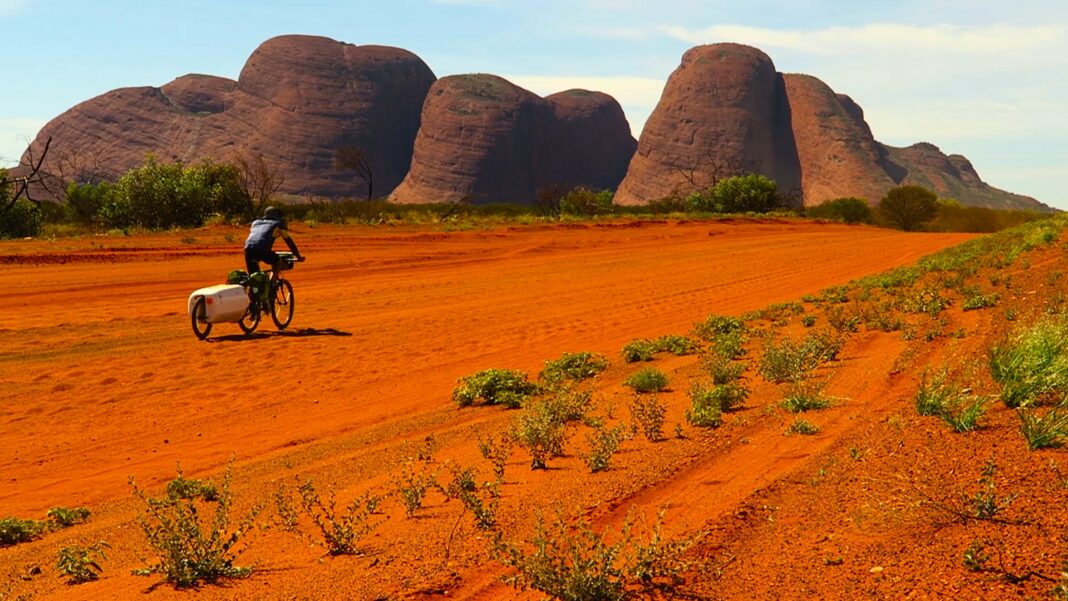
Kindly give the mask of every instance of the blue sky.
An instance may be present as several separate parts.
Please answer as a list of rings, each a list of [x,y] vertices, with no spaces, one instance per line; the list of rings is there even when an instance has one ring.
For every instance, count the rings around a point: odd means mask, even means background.
[[[752,44],[769,54],[780,71],[809,73],[854,98],[864,109],[877,139],[896,146],[927,140],[946,152],[967,155],[987,183],[1068,208],[1068,2],[1047,0],[999,1],[983,0],[815,1],[565,0],[396,0],[388,2],[245,1],[0,0],[4,52],[0,98],[0,158],[15,159],[43,123],[79,102],[118,87],[163,84],[184,73],[205,73],[235,78],[250,53],[266,38],[287,33],[322,35],[357,44],[372,43],[404,47],[418,54],[438,76],[481,71],[498,74],[542,95],[576,86],[604,90],[621,101],[636,137],[683,52],[696,44],[730,41]]]

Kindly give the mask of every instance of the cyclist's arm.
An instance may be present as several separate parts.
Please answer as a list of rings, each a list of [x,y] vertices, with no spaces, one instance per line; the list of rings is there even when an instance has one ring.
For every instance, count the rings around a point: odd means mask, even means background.
[[[295,242],[284,225],[277,229],[278,234],[282,237],[285,242],[292,253],[299,259],[302,257]]]

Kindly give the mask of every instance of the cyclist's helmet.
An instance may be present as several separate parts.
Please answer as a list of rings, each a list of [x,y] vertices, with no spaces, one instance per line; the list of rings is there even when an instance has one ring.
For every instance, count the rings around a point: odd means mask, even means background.
[[[268,219],[277,220],[283,220],[283,214],[281,209],[272,206],[266,208],[264,214],[264,218]]]

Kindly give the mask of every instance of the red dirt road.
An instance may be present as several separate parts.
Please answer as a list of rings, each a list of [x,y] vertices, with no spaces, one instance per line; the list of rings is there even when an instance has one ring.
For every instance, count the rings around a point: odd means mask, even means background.
[[[176,460],[192,471],[221,467],[232,452],[246,459],[442,407],[458,377],[492,366],[536,371],[541,362],[564,351],[591,350],[613,356],[630,339],[684,331],[709,313],[733,314],[782,301],[901,264],[967,239],[969,235],[910,235],[868,228],[805,224],[647,223],[630,225],[533,228],[452,233],[394,232],[382,229],[313,229],[299,237],[308,261],[290,274],[297,294],[296,316],[289,335],[277,335],[269,322],[260,326],[264,335],[244,340],[235,324],[217,325],[208,344],[194,339],[185,314],[185,299],[194,288],[214,284],[239,263],[237,249],[219,241],[188,256],[160,261],[157,248],[101,254],[104,262],[75,262],[62,265],[8,265],[6,310],[0,317],[0,382],[11,393],[0,412],[1,513],[39,512],[53,505],[96,503],[128,495],[127,475],[162,478],[171,474]]]
[[[629,339],[685,332],[710,313],[736,315],[901,265],[973,237],[967,234],[908,234],[871,228],[785,221],[781,222],[652,222],[521,227],[445,233],[424,228],[314,228],[299,232],[298,241],[309,260],[290,274],[297,296],[296,316],[290,330],[280,335],[268,320],[253,337],[242,337],[236,323],[216,326],[208,343],[195,340],[184,311],[191,290],[218,282],[239,263],[240,229],[215,228],[194,232],[183,244],[176,235],[42,242],[12,242],[0,247],[8,284],[6,310],[0,317],[0,383],[8,396],[0,408],[0,515],[36,516],[57,505],[85,505],[103,510],[104,528],[130,521],[128,476],[150,488],[173,476],[176,461],[191,474],[216,472],[234,455],[237,470],[264,490],[298,464],[301,473],[336,474],[349,486],[360,484],[362,470],[383,482],[383,460],[401,443],[431,433],[463,456],[474,457],[471,425],[502,421],[500,414],[456,410],[448,398],[457,378],[491,366],[537,372],[543,362],[566,351],[594,351],[615,358]],[[642,489],[665,478],[664,465],[683,471],[700,450],[690,441],[627,474],[610,475],[593,493],[579,478],[550,479],[551,473],[524,472],[522,459],[514,458],[521,488],[579,500],[580,506],[629,499],[641,505],[675,504],[673,529],[686,532],[707,520],[701,508],[687,505],[703,493],[704,476],[684,477],[666,488]],[[765,471],[727,483],[722,504],[733,504],[796,465],[814,449],[798,455],[796,440],[766,439],[780,457]],[[322,566],[249,584],[242,596],[317,594]],[[391,550],[450,525],[452,520],[428,520],[379,545]],[[465,576],[467,596],[490,598],[500,593],[493,574],[476,571]],[[108,595],[134,594],[140,585],[128,578],[109,584]],[[877,347],[864,355],[882,369],[895,357]],[[667,360],[662,367],[694,363],[693,357]],[[761,454],[757,445],[731,457]],[[864,389],[863,375],[847,387]],[[715,473],[715,461],[697,469]]]

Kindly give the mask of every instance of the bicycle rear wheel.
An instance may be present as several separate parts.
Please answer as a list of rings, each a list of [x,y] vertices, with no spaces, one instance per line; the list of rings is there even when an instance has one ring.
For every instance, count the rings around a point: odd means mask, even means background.
[[[279,279],[276,283],[270,299],[270,310],[272,319],[279,330],[284,330],[291,322],[294,314],[295,306],[295,299],[292,286],[288,280],[283,279]]]

